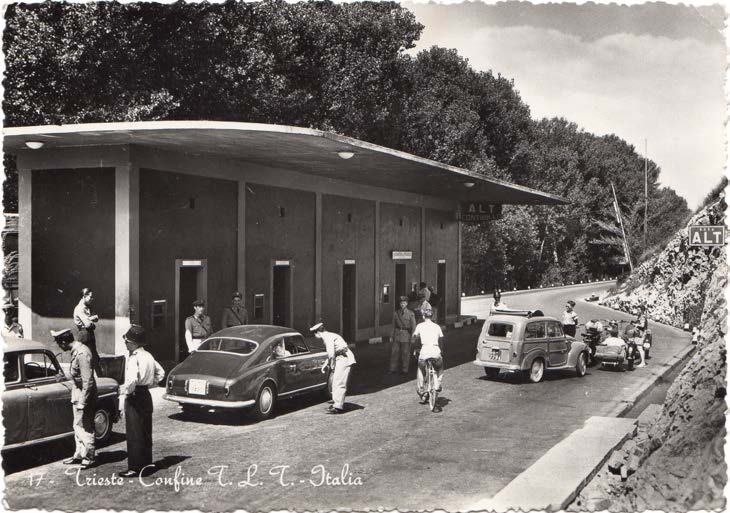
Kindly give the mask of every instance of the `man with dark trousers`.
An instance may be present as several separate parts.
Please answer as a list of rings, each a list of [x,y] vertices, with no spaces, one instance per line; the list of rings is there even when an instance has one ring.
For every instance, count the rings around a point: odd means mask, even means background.
[[[151,354],[144,349],[146,342],[144,329],[137,325],[132,325],[124,336],[125,344],[129,353],[126,364],[125,373],[125,381],[120,390],[120,408],[123,412],[126,427],[128,462],[128,470],[119,475],[123,477],[133,477],[152,469],[152,421],[153,405],[149,389],[155,387],[165,376],[164,370]]]

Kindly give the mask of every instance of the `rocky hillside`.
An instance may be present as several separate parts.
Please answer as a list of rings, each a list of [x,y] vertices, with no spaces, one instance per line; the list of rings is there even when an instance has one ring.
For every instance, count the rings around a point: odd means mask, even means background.
[[[686,322],[693,326],[698,325],[705,300],[708,282],[719,262],[724,261],[720,248],[693,247],[689,245],[688,228],[684,227],[671,239],[664,250],[638,267],[627,282],[619,289],[619,293],[600,301],[603,305],[631,313],[641,304],[647,305],[648,318],[681,328]],[[715,225],[723,223],[726,202],[721,198],[700,211],[691,218],[687,225]]]
[[[666,250],[639,270],[644,282],[633,282],[634,288],[605,302],[627,310],[644,300],[649,307],[650,317],[675,325],[681,325],[684,320],[681,310],[674,308],[674,301],[682,305],[699,304],[698,322],[702,334],[695,353],[669,389],[663,405],[656,418],[640,424],[636,435],[614,454],[601,472],[584,490],[570,510],[640,511],[644,510],[685,511],[701,509],[722,509],[725,505],[723,490],[727,480],[727,469],[724,458],[726,397],[726,359],[727,309],[725,293],[728,282],[728,270],[725,247],[712,250],[688,248],[685,228],[672,240]],[[724,204],[717,203],[695,215],[689,224],[721,224]],[[620,474],[622,465],[628,477],[623,481]]]

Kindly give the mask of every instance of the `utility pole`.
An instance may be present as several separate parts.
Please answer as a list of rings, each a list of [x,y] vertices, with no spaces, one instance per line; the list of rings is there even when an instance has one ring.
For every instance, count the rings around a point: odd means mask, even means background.
[[[645,159],[644,157],[645,165],[645,204],[644,227],[644,251],[646,252],[647,248],[647,244],[648,208],[648,160],[647,151],[648,145],[646,137],[645,140]]]
[[[629,264],[630,270],[633,273],[633,266],[630,254],[629,246],[627,240],[619,205],[617,199],[617,197],[613,183],[612,181],[611,184],[614,200],[614,206],[623,237],[623,244],[624,248],[625,256]]]

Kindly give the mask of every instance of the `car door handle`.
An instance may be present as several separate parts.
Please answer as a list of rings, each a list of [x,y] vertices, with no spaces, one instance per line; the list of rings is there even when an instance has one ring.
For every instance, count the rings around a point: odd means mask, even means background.
[[[289,370],[295,370],[297,367],[297,365],[295,364],[289,364],[285,367]]]
[[[32,390],[36,391],[37,390],[38,390],[36,386],[30,385],[26,385],[26,388]]]

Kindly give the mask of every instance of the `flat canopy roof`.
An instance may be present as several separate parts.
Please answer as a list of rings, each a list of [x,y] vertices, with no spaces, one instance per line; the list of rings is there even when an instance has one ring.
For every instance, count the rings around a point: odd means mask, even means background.
[[[92,146],[132,144],[195,155],[221,157],[246,161],[325,177],[419,194],[450,198],[459,201],[479,201],[498,204],[519,204],[546,205],[569,204],[565,198],[486,177],[474,172],[348,137],[313,129],[276,125],[248,123],[204,121],[153,121],[149,122],[135,122],[15,127],[3,129],[5,151],[12,153],[26,149],[26,141],[43,141],[45,149]],[[351,159],[344,160],[337,155],[343,151],[355,153]]]

